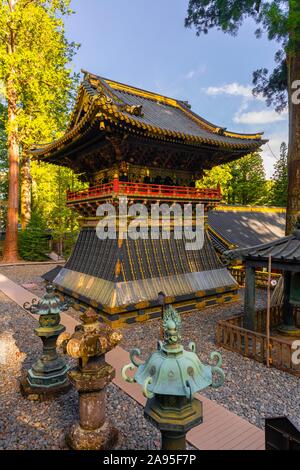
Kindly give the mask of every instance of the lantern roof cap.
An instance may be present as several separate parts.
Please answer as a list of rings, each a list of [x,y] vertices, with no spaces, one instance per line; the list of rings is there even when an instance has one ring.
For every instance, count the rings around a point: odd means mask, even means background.
[[[144,364],[137,364],[135,357],[140,355],[140,351],[136,349],[131,352],[131,356],[132,364],[138,367],[138,369],[133,380],[143,386],[144,392],[149,398],[152,395],[167,395],[187,397],[191,399],[195,393],[209,386],[218,387],[222,385],[224,381],[224,374],[220,367],[222,363],[221,355],[217,352],[211,353],[211,360],[218,359],[217,365],[206,365],[202,363],[195,352],[195,343],[189,343],[189,351],[185,350],[180,342],[181,338],[180,333],[181,322],[180,315],[171,305],[165,310],[163,323],[164,335],[164,341],[159,341],[157,351],[151,354]],[[219,374],[219,380],[214,382],[213,373]]]

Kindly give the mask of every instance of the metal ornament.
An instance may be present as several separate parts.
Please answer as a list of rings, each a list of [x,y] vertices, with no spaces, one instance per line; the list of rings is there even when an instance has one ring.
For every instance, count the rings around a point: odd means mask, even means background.
[[[43,344],[43,350],[42,355],[32,366],[27,372],[27,375],[21,381],[21,391],[29,398],[35,400],[42,399],[55,394],[67,391],[69,388],[69,384],[67,374],[69,368],[63,357],[58,355],[56,347],[58,336],[65,331],[65,327],[60,324],[60,313],[69,309],[71,301],[63,301],[55,294],[55,290],[52,284],[46,286],[46,293],[42,299],[38,301],[34,298],[31,304],[25,303],[23,308],[35,315],[39,315],[39,327],[35,328],[35,334],[40,337]]]
[[[204,365],[196,354],[196,348],[194,343],[189,343],[189,351],[185,350],[181,344],[181,337],[180,333],[181,323],[180,314],[171,305],[165,310],[163,323],[164,341],[159,341],[157,351],[151,354],[144,364],[139,359],[141,354],[139,349],[133,349],[130,354],[131,363],[123,367],[122,376],[124,380],[131,383],[136,382],[142,386],[144,396],[148,399],[144,414],[162,433],[162,449],[180,450],[186,447],[186,433],[193,427],[202,422],[202,403],[194,397],[195,393],[200,391],[209,386],[216,388],[220,387],[224,383],[225,377],[223,370],[221,369],[222,361],[221,355],[217,352],[213,352],[210,357],[211,360],[217,360],[216,366]],[[138,368],[134,376],[128,376],[126,372],[134,370]]]

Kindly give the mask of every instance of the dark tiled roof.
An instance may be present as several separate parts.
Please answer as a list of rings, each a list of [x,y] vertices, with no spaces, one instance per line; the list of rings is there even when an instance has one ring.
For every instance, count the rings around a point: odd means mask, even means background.
[[[204,128],[206,127],[192,118],[195,117],[201,119],[193,113],[187,108],[183,111],[179,108],[153,100],[122,91],[115,90],[114,94],[121,99],[125,104],[132,105],[142,106],[143,117],[136,116],[135,119],[137,122],[144,123],[160,128],[193,136],[201,137],[205,139],[213,139],[221,144],[226,142],[230,142],[230,144],[241,144],[241,141],[245,146],[254,144],[253,140],[251,140],[228,137],[219,135]],[[181,108],[186,108],[183,104]]]
[[[231,248],[245,248],[271,242],[281,237],[285,234],[285,229],[286,217],[285,212],[270,210],[263,211],[254,209],[248,210],[245,207],[245,210],[214,210],[209,212],[208,219],[209,228],[211,229],[211,236],[218,251],[222,252]]]
[[[93,228],[85,228],[80,231],[77,243],[71,256],[64,267],[70,270],[80,272],[91,276],[100,277],[108,281],[115,282],[131,281],[145,278],[178,275],[188,272],[212,271],[223,267],[218,258],[208,236],[206,234],[204,246],[201,250],[193,250],[187,251],[185,247],[185,239],[177,240],[172,237],[168,240],[161,239],[137,240],[125,239],[120,247],[117,239],[104,242],[97,237],[96,232]]]
[[[62,268],[62,266],[58,266],[60,265],[57,266],[44,274],[41,276],[45,281],[49,282],[53,282],[53,281],[57,275],[58,275]]]
[[[262,134],[240,134],[230,132],[207,121],[192,111],[186,102],[166,97],[94,75],[86,72],[78,94],[77,101],[72,115],[67,133],[57,141],[32,150],[33,154],[42,155],[51,151],[70,141],[86,127],[88,121],[93,119],[100,114],[102,118],[129,130],[133,129],[138,133],[159,139],[165,139],[182,144],[198,146],[203,144],[249,152],[253,151],[261,147],[266,141],[262,140]],[[89,102],[85,102],[85,117],[81,117],[82,109],[82,101],[84,94],[88,97]]]
[[[240,258],[241,256],[245,259],[254,259],[266,261],[269,257],[271,255],[273,262],[277,261],[287,263],[300,263],[300,225],[299,228],[291,235],[275,240],[270,243],[263,244],[240,250],[233,250],[224,253],[227,258],[232,259]]]
[[[106,308],[112,308],[127,307],[143,301],[155,301],[159,291],[163,290],[166,295],[174,298],[199,293],[199,297],[230,291],[236,289],[236,284],[232,276],[219,260],[208,237],[205,238],[204,246],[201,250],[189,251],[185,250],[185,241],[172,238],[168,240],[163,239],[155,240],[124,240],[122,244],[115,240],[99,240],[94,229],[90,228],[83,228],[80,234],[72,254],[66,265],[58,274],[54,280],[54,284],[59,288],[83,297],[92,305],[102,305]]]

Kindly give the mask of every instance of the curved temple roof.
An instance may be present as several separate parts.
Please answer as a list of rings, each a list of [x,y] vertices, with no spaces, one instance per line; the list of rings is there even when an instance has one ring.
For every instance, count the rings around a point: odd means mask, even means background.
[[[222,149],[230,149],[249,153],[261,147],[266,141],[262,139],[262,134],[241,134],[230,132],[223,128],[213,125],[193,112],[188,103],[134,87],[84,72],[84,78],[80,86],[74,110],[71,116],[68,128],[64,136],[52,143],[38,146],[31,150],[33,155],[40,156],[49,156],[76,140],[86,133],[88,129],[97,124],[100,133],[104,131],[112,125],[127,133],[154,139],[177,143],[182,145],[195,146],[209,145]]]

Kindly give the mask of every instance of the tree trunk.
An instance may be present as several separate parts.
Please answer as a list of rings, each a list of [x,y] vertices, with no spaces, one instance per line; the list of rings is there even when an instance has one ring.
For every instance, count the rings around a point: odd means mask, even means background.
[[[8,156],[9,160],[8,201],[6,233],[3,256],[3,262],[9,263],[18,261],[18,213],[19,191],[19,148],[17,135],[17,131],[15,123],[16,118],[17,104],[16,92],[14,86],[13,78],[10,78],[7,83],[8,118]]]
[[[8,109],[8,150],[9,166],[8,199],[7,219],[6,230],[6,236],[4,245],[3,262],[11,263],[18,261],[18,213],[19,191],[19,145],[16,121],[17,111],[17,95],[14,78],[15,72],[12,66],[8,76],[6,86]],[[9,34],[7,46],[7,50],[8,54],[13,55],[15,51],[15,30],[9,25]],[[10,12],[14,12],[17,0],[8,0]]]
[[[287,214],[286,233],[289,234],[294,230],[297,217],[300,213],[300,104],[297,104],[295,97],[295,88],[292,87],[293,83],[300,80],[300,47],[299,45],[297,52],[287,58],[288,66],[288,75],[289,111],[289,141],[288,164],[288,199]],[[299,102],[299,93],[297,93],[298,97]]]
[[[30,158],[28,154],[24,153],[22,160],[21,179],[21,223],[22,229],[26,228],[30,220],[31,216],[31,186],[30,163]]]

